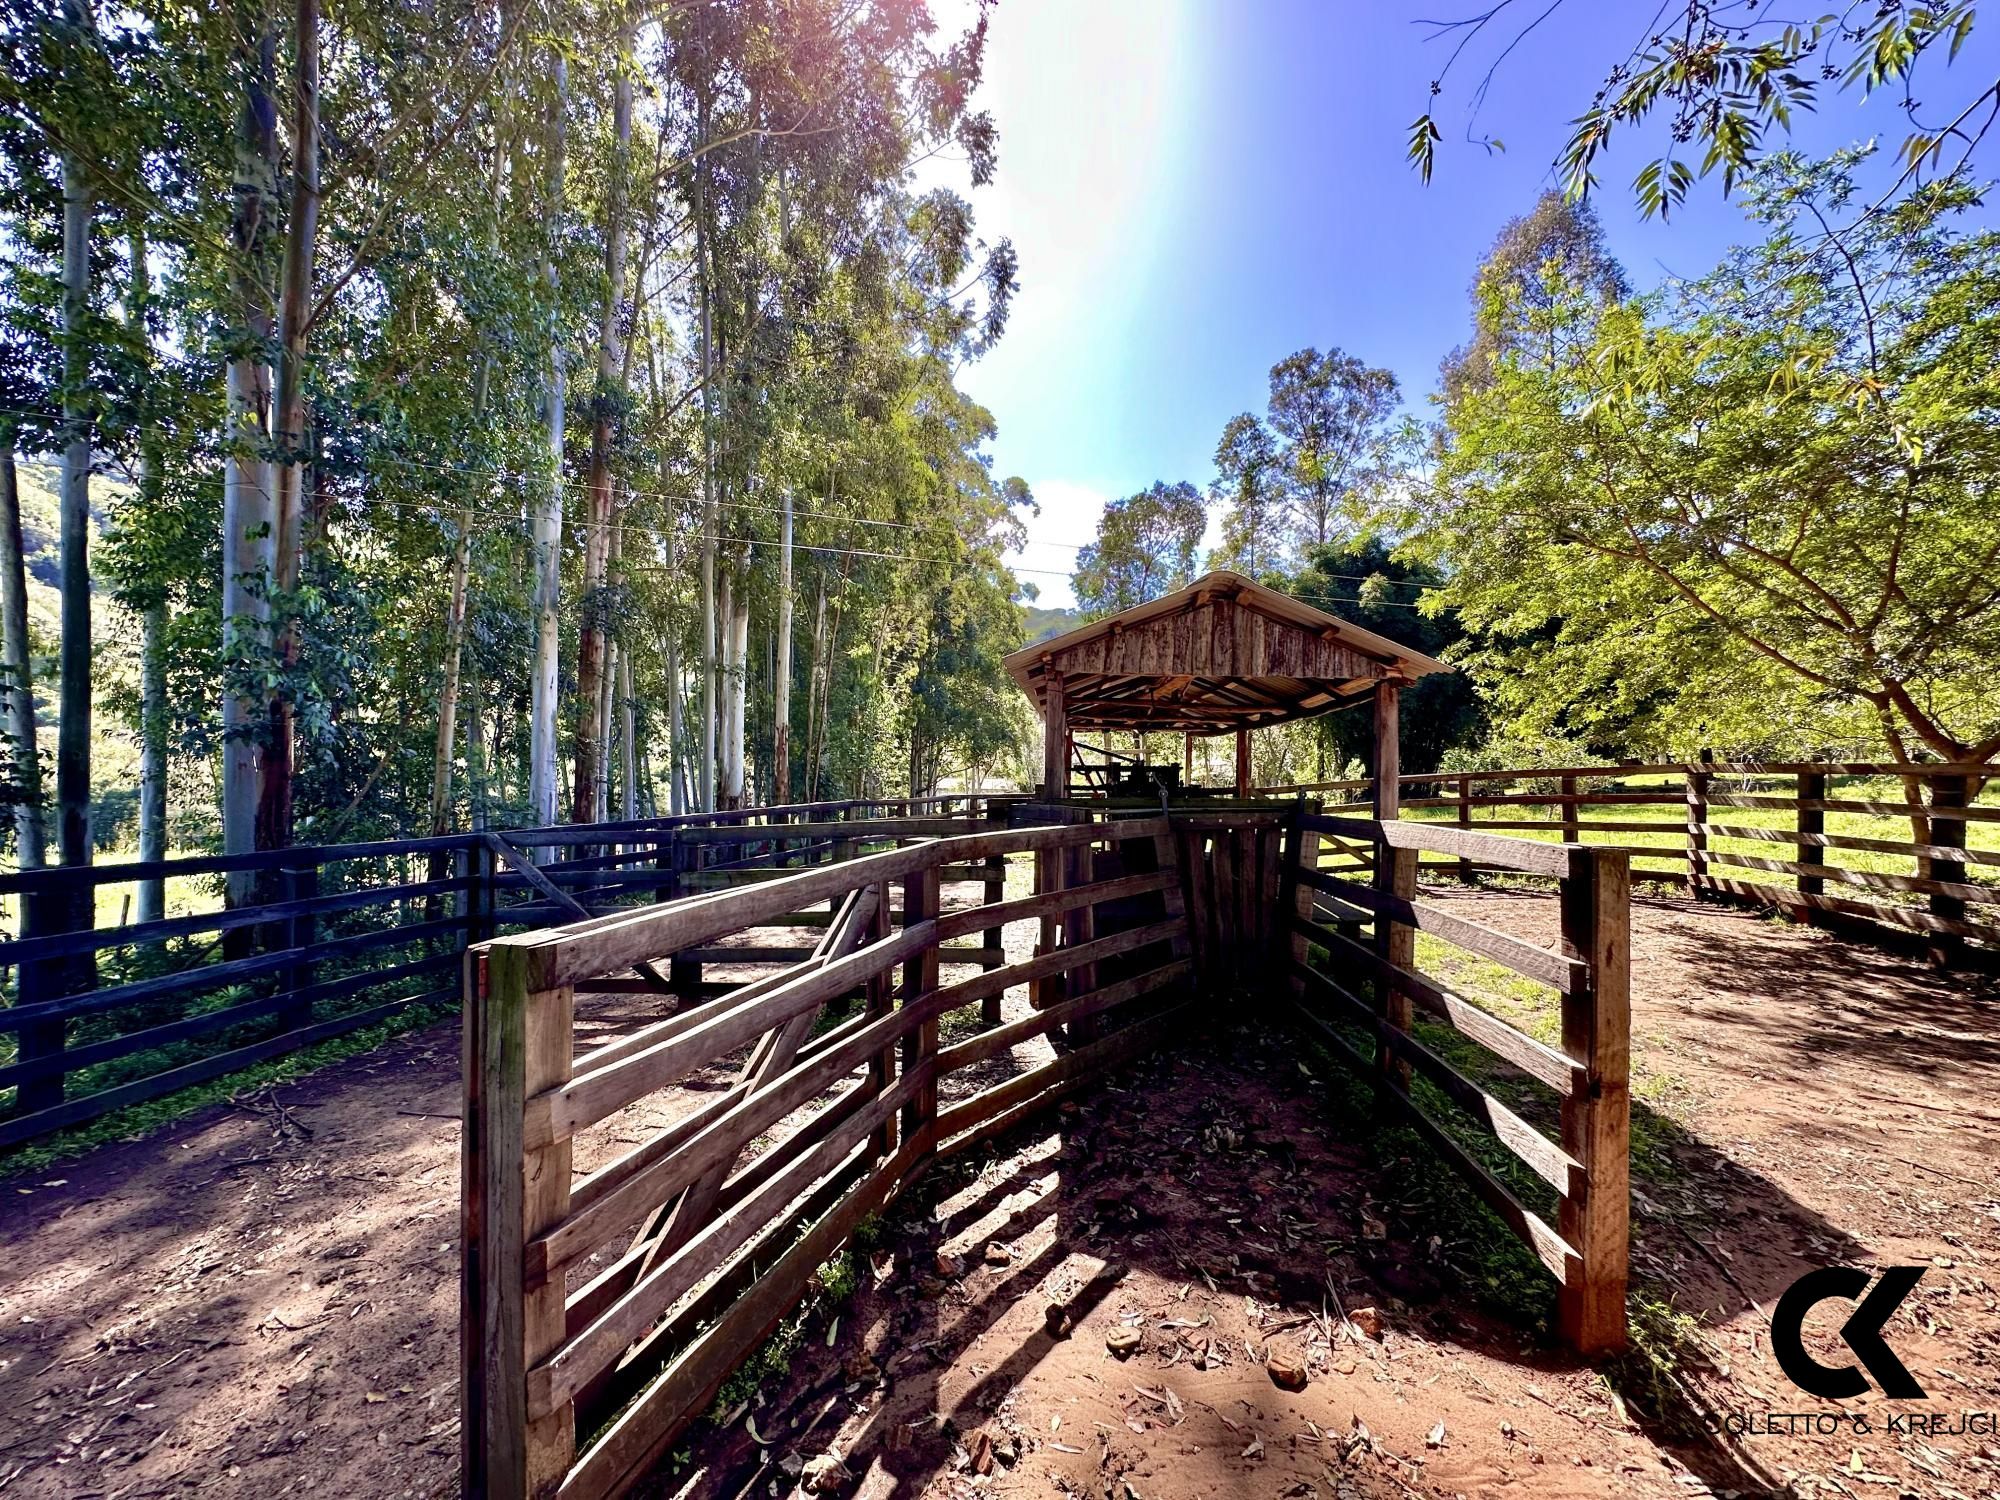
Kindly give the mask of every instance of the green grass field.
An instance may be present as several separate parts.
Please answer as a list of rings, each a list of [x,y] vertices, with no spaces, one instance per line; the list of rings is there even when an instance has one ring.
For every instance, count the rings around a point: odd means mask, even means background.
[[[1614,782],[1583,779],[1579,791],[1655,792],[1671,802],[1578,807],[1581,842],[1662,850],[1660,858],[1633,855],[1634,876],[1683,877],[1687,844],[1684,782],[1679,776],[1662,774],[1622,778]],[[1473,807],[1472,825],[1500,835],[1548,842],[1561,841],[1562,831],[1491,826],[1510,821],[1559,821],[1563,810],[1555,802]],[[1824,813],[1826,834],[1900,843],[1913,842],[1911,823],[1903,816],[1833,811]],[[1912,877],[1918,873],[1915,856],[1862,849],[1828,848],[1819,851],[1819,863],[1864,874]],[[1966,843],[1969,853],[1988,856],[1991,862],[1968,861],[1967,882],[1990,886],[2000,901],[2000,821],[1967,821]],[[1734,807],[1711,804],[1708,822],[1785,833],[1796,830],[1796,810],[1785,807]],[[1828,777],[1827,800],[1901,803],[1902,784],[1888,776]],[[1711,853],[1732,853],[1768,860],[1798,860],[1797,847],[1789,843],[1715,835],[1708,840]],[[1711,791],[1788,798],[1795,794],[1792,776],[1732,777],[1717,774]],[[1860,899],[1921,903],[1922,896],[1828,881],[1828,892]],[[1795,879],[1791,874],[1717,865],[1711,872],[1721,877],[1789,887]],[[1456,823],[1456,807],[1406,807],[1403,816],[1412,821]],[[1592,830],[1597,822],[1656,824],[1645,830]],[[1475,783],[1475,795],[1498,794],[1519,783]],[[2000,796],[1991,786],[1973,806],[2000,810]],[[1545,782],[1525,795],[1547,794]],[[1430,856],[1426,865],[1437,869],[1439,856]]]

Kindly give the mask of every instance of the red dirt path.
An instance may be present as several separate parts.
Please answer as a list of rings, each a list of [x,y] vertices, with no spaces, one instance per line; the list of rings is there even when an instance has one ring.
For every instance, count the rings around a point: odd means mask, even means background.
[[[658,1492],[787,1494],[790,1461],[839,1450],[867,1496],[1025,1494],[1173,1500],[1200,1495],[1670,1494],[1783,1485],[1802,1495],[2000,1497],[2000,1437],[1885,1434],[1880,1400],[1849,1405],[1878,1419],[1870,1437],[1750,1437],[1732,1453],[1673,1435],[1527,1333],[1479,1313],[1461,1293],[1453,1234],[1433,1246],[1399,1200],[1397,1163],[1370,1163],[1340,1137],[1282,1037],[1241,1033],[1147,1065],[1083,1108],[997,1147],[984,1174],[899,1213],[887,1278],[842,1311],[831,1349],[818,1322],[789,1378],[746,1415],[771,1447],[753,1445],[741,1417],[693,1443],[691,1468],[661,1474]],[[0,1188],[9,1208],[0,1227],[0,1496],[448,1495],[455,1486],[457,1035],[443,1025],[165,1132]],[[1986,981],[1933,977],[1905,959],[1720,908],[1649,899],[1635,904],[1635,1043],[1657,1159],[1636,1185],[1637,1268],[1648,1289],[1698,1317],[1691,1388],[1718,1409],[1830,1410],[1788,1386],[1767,1351],[1771,1301],[1809,1262],[1918,1263],[1932,1268],[1887,1333],[1940,1412],[2000,1407],[2000,1172],[1996,1172],[2000,999]],[[1456,908],[1547,941],[1555,918],[1546,897],[1444,891]],[[1328,1274],[1345,1308],[1379,1307],[1385,1339],[1352,1338],[1326,1316]],[[1277,1390],[1260,1359],[1274,1337],[1310,1366],[1303,1392]],[[1042,1320],[1049,1295],[1075,1299],[1068,1337],[1051,1339]],[[1104,1344],[1114,1323],[1140,1327],[1144,1348],[1122,1362]],[[935,1245],[978,1253],[962,1276],[936,1276]],[[1807,1342],[1833,1362],[1832,1316],[1821,1317]]]

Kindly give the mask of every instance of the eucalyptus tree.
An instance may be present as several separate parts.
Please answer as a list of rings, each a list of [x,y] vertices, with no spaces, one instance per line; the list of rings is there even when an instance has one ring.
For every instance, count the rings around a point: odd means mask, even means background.
[[[1200,493],[1190,482],[1157,482],[1148,489],[1109,503],[1101,516],[1097,538],[1080,551],[1072,585],[1080,608],[1088,618],[1102,617],[1149,601],[1193,581],[1207,519]]]

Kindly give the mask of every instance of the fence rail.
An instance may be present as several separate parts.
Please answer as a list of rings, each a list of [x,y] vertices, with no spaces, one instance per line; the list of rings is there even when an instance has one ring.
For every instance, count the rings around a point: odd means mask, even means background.
[[[734,869],[822,860],[847,851],[822,830],[935,823],[947,813],[984,817],[987,798],[850,800],[626,822],[0,873],[0,890],[19,912],[15,935],[0,941],[0,971],[14,975],[12,1004],[0,1008],[0,1149],[184,1089],[459,995],[455,972],[464,949],[506,930],[549,926],[637,902],[663,901]],[[177,897],[211,906],[147,922],[62,931],[22,920],[97,900],[98,891],[148,881],[173,882]],[[276,896],[253,905],[224,906],[222,882],[246,871],[261,876]],[[698,957],[680,977],[700,983]],[[639,982],[664,989],[667,977],[652,974]]]
[[[1936,961],[1949,962],[1966,942],[2000,945],[2000,873],[2000,832],[2000,790],[1990,766],[1864,762],[1701,762],[1428,773],[1401,776],[1403,816],[1469,830],[1506,831],[1625,853],[1637,879],[1673,882],[1696,894],[1781,909],[1809,922],[1843,920],[1859,929],[1920,935]],[[1346,780],[1267,789],[1267,794],[1326,794],[1329,813],[1366,810],[1372,781]],[[1501,867],[1464,854],[1424,860],[1422,870],[1468,877]],[[1345,851],[1351,869],[1369,868],[1368,846],[1356,843]]]
[[[908,1188],[931,1164],[985,1139],[1161,1041],[1188,1006],[1192,962],[1173,836],[1165,818],[967,832],[942,823],[897,831],[910,844],[545,932],[499,938],[470,952],[466,968],[464,1426],[467,1494],[596,1496],[621,1491],[671,1443],[864,1218]],[[575,1051],[574,992],[636,962],[723,943],[825,901],[834,907],[819,943],[804,959],[580,1055]],[[582,1178],[572,1178],[573,1141],[698,1069],[733,1060],[734,1084]],[[1031,896],[946,910],[939,894],[946,871],[985,873],[1013,853],[1054,861],[1073,876]],[[951,958],[951,943],[1018,919],[1053,919],[1063,940],[997,966]],[[1056,1055],[995,1084],[954,1093],[954,1078],[1023,1042],[1061,1031]],[[1036,1010],[1001,1024],[998,997],[1016,984],[1035,986]],[[984,1030],[941,1047],[940,1021],[977,1006]]]
[[[1626,1338],[1629,1121],[1629,868],[1626,854],[1577,844],[1544,844],[1446,826],[1310,815],[1297,819],[1286,857],[1292,1010],[1306,1028],[1371,1081],[1383,1098],[1534,1252],[1560,1284],[1559,1323],[1565,1340],[1588,1355],[1622,1349]],[[1551,951],[1418,898],[1418,860],[1426,851],[1556,880],[1560,889],[1562,947]],[[1557,991],[1561,1013],[1561,1048],[1552,1048],[1457,993],[1416,966],[1414,937],[1420,931]],[[1506,1103],[1425,1045],[1412,1030],[1415,1010],[1553,1090],[1560,1104],[1560,1141],[1552,1141]],[[1531,1209],[1430,1113],[1411,1086],[1418,1073],[1456,1107],[1456,1119],[1486,1136],[1554,1190],[1559,1205],[1554,1227]],[[1365,841],[1374,853],[1370,880],[1353,879],[1351,847]],[[1322,868],[1321,843],[1341,844],[1333,871]]]

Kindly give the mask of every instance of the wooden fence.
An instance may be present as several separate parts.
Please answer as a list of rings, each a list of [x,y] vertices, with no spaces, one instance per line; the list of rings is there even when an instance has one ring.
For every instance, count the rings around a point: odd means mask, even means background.
[[[1628,855],[1634,878],[1673,882],[1694,893],[1776,908],[1803,919],[1923,935],[1937,960],[1950,960],[1963,940],[2000,945],[2000,792],[1986,767],[1859,762],[1702,762],[1416,774],[1401,776],[1403,816],[1462,828],[1552,838]],[[1268,789],[1268,795],[1327,795],[1330,813],[1367,809],[1372,782],[1351,780]],[[1470,857],[1439,855],[1421,869],[1467,877],[1495,868]],[[1356,865],[1366,865],[1366,846],[1352,849]]]
[[[932,835],[929,825],[896,828],[896,839],[923,841],[653,907],[485,943],[468,954],[465,978],[463,1420],[465,1493],[494,1497],[616,1494],[666,1450],[865,1218],[904,1191],[933,1163],[986,1139],[1172,1035],[1192,994],[1188,927],[1170,824],[1159,818]],[[764,976],[577,1055],[573,997],[640,962],[765,951],[727,944],[825,903],[834,906],[813,950]],[[572,1149],[593,1128],[633,1131],[629,1108],[718,1062],[734,1062],[734,1084],[573,1181]],[[984,886],[991,861],[1027,853],[1067,874],[1037,895],[944,908],[939,891],[950,871]],[[962,1072],[1062,1028],[1053,1058],[966,1092]],[[984,936],[1017,919],[1051,920],[1065,939],[1011,963]],[[1001,1024],[998,997],[1020,983],[1036,987],[1033,1013]],[[985,1029],[940,1046],[940,1022],[975,1006]]]
[[[1559,1320],[1563,1339],[1587,1355],[1616,1351],[1626,1341],[1629,1121],[1629,866],[1622,851],[1536,842],[1444,826],[1307,815],[1296,820],[1285,863],[1292,1010],[1309,1031],[1374,1082],[1379,1096],[1526,1242],[1560,1283]],[[1418,898],[1417,873],[1424,852],[1555,880],[1560,888],[1561,950],[1548,950]],[[1415,963],[1415,936],[1420,931],[1553,989],[1561,1001],[1561,1047],[1552,1048],[1453,991]],[[1415,1008],[1553,1092],[1559,1101],[1560,1141],[1552,1141],[1503,1101],[1447,1062],[1412,1033]],[[1532,1210],[1426,1109],[1411,1084],[1419,1074],[1454,1106],[1461,1125],[1481,1131],[1555,1191],[1559,1210],[1554,1227]],[[1357,847],[1374,851],[1368,874],[1354,870]],[[1324,868],[1323,844],[1336,866]]]
[[[840,842],[825,831],[855,820],[942,815],[955,809],[983,817],[986,799],[840,801],[623,823],[539,829],[0,874],[0,890],[20,913],[57,911],[143,881],[166,881],[177,902],[208,907],[149,922],[70,931],[32,930],[0,941],[0,969],[14,974],[12,1004],[0,1008],[0,1150],[389,1019],[413,1007],[457,1001],[459,960],[466,947],[509,929],[545,927],[626,903],[665,900],[756,866],[829,859]],[[231,908],[222,905],[223,881],[242,872],[256,876],[273,899]],[[656,973],[634,982],[664,989]]]

